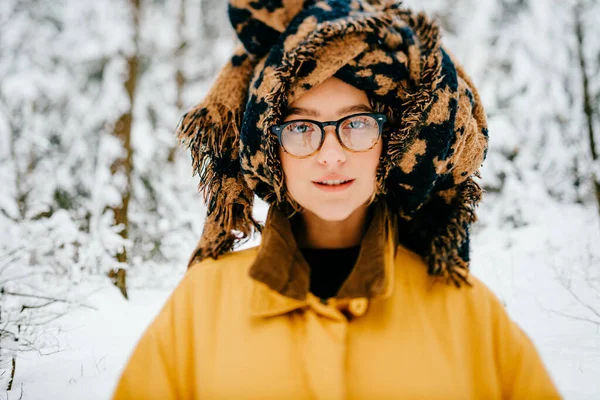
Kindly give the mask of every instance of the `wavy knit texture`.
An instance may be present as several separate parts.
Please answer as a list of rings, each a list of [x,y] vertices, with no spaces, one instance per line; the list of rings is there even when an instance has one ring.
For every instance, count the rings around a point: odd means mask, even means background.
[[[191,149],[193,171],[200,176],[199,190],[203,193],[207,206],[207,216],[202,237],[190,261],[199,258],[216,257],[232,248],[236,240],[246,239],[252,232],[253,228],[261,229],[252,216],[252,210],[254,195],[243,179],[239,163],[239,128],[244,111],[243,104],[239,99],[245,97],[255,62],[240,48],[229,63],[224,67],[213,88],[203,102],[185,114],[182,118],[178,128],[179,139],[183,145]]]
[[[483,193],[473,179],[485,157],[488,141],[486,118],[477,92],[470,79],[454,58],[441,44],[438,26],[422,13],[415,14],[394,0],[231,0],[229,6],[230,20],[242,45],[222,72],[205,100],[185,115],[178,130],[180,139],[191,149],[195,173],[199,173],[208,206],[207,222],[198,247],[191,261],[218,255],[231,249],[236,241],[261,228],[251,217],[252,197],[254,193],[269,203],[292,212],[301,209],[287,192],[278,153],[278,140],[269,128],[281,122],[284,108],[308,90],[333,76],[366,92],[375,107],[386,114],[389,120],[384,133],[384,151],[377,174],[377,195],[385,199],[398,221],[400,239],[425,258],[430,274],[458,285],[466,281],[469,265],[469,227],[476,219],[474,210]]]

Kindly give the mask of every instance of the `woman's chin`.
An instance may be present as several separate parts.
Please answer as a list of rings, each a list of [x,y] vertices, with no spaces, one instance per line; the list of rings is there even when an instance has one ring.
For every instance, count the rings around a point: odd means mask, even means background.
[[[352,215],[360,206],[356,207],[352,207],[347,205],[332,205],[328,206],[324,204],[313,207],[304,207],[305,210],[313,214],[320,219],[324,221],[331,222],[340,222],[346,220],[352,216]]]

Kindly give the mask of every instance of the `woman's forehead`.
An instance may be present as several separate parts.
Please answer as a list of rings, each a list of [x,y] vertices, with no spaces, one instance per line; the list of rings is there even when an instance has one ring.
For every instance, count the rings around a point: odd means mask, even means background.
[[[322,116],[322,111],[318,109],[313,108],[293,107],[289,107],[284,110],[283,116],[298,115],[311,117],[318,118]],[[371,106],[366,104],[358,103],[360,104],[356,104],[348,106],[344,106],[338,109],[334,114],[339,116],[362,112],[372,112],[373,110]]]
[[[344,115],[354,112],[367,112],[372,110],[367,94],[363,91],[337,78],[333,77],[312,88],[303,94],[282,111],[284,116],[291,115],[300,115],[310,117],[319,117],[325,115],[335,116]]]

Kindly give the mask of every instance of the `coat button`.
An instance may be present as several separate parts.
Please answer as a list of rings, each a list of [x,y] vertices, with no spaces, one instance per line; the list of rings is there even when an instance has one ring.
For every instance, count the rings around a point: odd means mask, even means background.
[[[348,309],[353,316],[358,317],[364,315],[367,310],[368,306],[368,299],[366,298],[356,298],[351,300],[350,300],[349,304]]]

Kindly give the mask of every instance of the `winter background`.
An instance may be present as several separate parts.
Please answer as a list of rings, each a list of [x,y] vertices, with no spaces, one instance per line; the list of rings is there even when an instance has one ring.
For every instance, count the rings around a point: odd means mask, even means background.
[[[187,261],[201,233],[205,209],[191,170],[190,154],[179,147],[173,132],[183,112],[200,101],[234,48],[235,39],[227,20],[224,0],[1,0],[0,5],[0,399],[108,399],[132,348],[185,272]],[[491,143],[481,182],[487,191],[473,234],[473,273],[494,289],[515,321],[531,336],[561,393],[568,399],[600,399],[600,145],[600,2],[595,0],[408,0],[405,4],[431,13],[440,21],[447,47],[460,59],[480,90],[489,118]],[[264,221],[267,206],[258,202],[256,216]],[[259,237],[244,246],[257,244]]]

